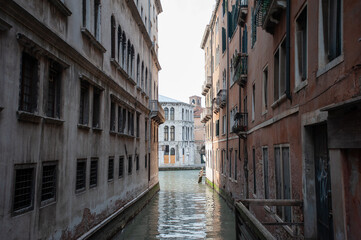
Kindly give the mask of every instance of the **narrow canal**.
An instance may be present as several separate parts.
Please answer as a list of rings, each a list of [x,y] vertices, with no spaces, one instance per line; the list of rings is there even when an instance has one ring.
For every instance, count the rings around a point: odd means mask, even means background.
[[[230,240],[235,239],[235,225],[234,214],[222,198],[204,183],[204,178],[202,184],[197,184],[198,176],[198,171],[166,171],[159,173],[160,191],[142,211],[126,227],[113,238],[113,240],[144,239],[223,239]]]

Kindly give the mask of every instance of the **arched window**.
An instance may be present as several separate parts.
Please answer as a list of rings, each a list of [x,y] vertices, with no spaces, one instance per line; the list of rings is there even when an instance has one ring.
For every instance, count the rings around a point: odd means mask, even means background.
[[[125,67],[126,53],[126,47],[127,41],[125,32],[123,30],[122,39],[122,64],[123,68]]]
[[[165,114],[165,120],[168,120],[168,115],[169,113],[168,108],[164,108]]]
[[[171,148],[171,152],[170,150],[171,156],[175,156],[175,149],[173,148]]]
[[[144,89],[144,63],[142,60],[141,73],[141,88]]]
[[[115,41],[116,25],[114,16],[111,16],[111,58],[115,59]]]
[[[122,31],[120,25],[118,27],[118,37],[117,41],[118,39],[117,46],[117,57],[119,63],[120,61],[120,53],[121,49],[122,35]]]
[[[182,109],[182,120],[184,120],[184,109]]]
[[[174,109],[173,106],[170,110],[170,120],[174,120]]]
[[[130,69],[130,75],[132,78],[133,80],[134,78],[134,72],[133,68],[134,64],[134,60],[135,52],[134,47],[135,46],[131,45],[131,52],[130,56],[131,54]]]
[[[170,131],[170,135],[171,141],[175,141],[175,127],[173,126],[171,126]]]
[[[94,3],[94,28],[95,38],[99,41],[100,41],[101,35],[101,5],[100,0],[95,0]]]
[[[169,130],[168,126],[165,126],[164,129],[164,141],[168,141],[169,137]]]
[[[147,92],[148,78],[148,70],[146,66],[145,75],[145,91]]]
[[[139,67],[140,63],[139,53],[137,56],[137,71],[136,69],[137,73],[136,74],[137,84],[139,87],[139,79],[140,75],[139,77],[140,73],[140,65]]]

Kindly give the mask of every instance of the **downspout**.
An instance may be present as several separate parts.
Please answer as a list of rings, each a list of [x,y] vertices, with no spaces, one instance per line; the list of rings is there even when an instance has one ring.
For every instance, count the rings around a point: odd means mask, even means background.
[[[214,182],[215,166],[213,156],[214,156],[213,141],[213,133],[214,129],[213,124],[213,87],[213,25],[212,27],[213,23],[212,21],[211,30],[210,28],[211,40],[210,44],[211,52],[211,82],[212,84],[210,96],[211,102],[211,123],[211,149],[213,166],[212,171],[212,188],[214,188]]]
[[[291,19],[290,15],[291,9],[291,0],[287,0],[286,17],[286,97],[290,100],[292,101],[292,98],[290,88],[290,43],[291,33],[290,29]]]
[[[226,25],[226,55],[227,61],[226,80],[227,84],[226,95],[227,99],[226,104],[226,120],[227,118],[226,127],[226,147],[227,151],[226,156],[227,162],[229,159],[229,116],[229,35],[228,37],[229,30],[229,26],[228,22],[229,22],[228,16],[229,18],[228,9],[228,2],[227,0],[223,0],[226,1]],[[226,168],[225,169],[227,172]]]

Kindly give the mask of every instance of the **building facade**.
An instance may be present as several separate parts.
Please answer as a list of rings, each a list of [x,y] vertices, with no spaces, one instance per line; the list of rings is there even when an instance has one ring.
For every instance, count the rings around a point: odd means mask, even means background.
[[[159,167],[182,166],[194,165],[195,157],[194,132],[193,105],[182,102],[160,95],[159,97],[159,101],[165,112],[165,123],[159,127]]]
[[[203,112],[203,108],[201,104],[201,97],[197,96],[192,96],[190,97],[189,98],[189,104],[193,105],[194,106],[193,111],[194,127],[194,131],[195,153],[195,158],[194,162],[196,165],[205,164],[205,124],[201,122],[201,116]]]
[[[0,2],[0,57],[1,61],[0,96],[0,173],[2,180],[0,184],[0,239],[74,239],[91,236],[96,230],[122,214],[122,210],[158,186],[158,125],[164,122],[164,112],[158,102],[158,72],[160,68],[157,56],[158,44],[158,14],[163,11],[159,0],[120,1],[98,0],[73,1],[67,0],[31,1],[12,0]]]
[[[361,105],[361,31],[359,27],[361,20],[361,2],[352,0],[309,1],[305,0],[290,1],[240,0],[227,1],[219,0],[216,5],[209,24],[206,28],[201,46],[205,53],[206,62],[205,67],[206,78],[201,92],[206,98],[206,107],[202,119],[206,124],[207,180],[213,186],[230,201],[235,202],[236,210],[248,218],[239,220],[244,227],[239,233],[261,238],[266,236],[281,239],[291,239],[297,237],[308,239],[357,239],[360,234],[361,211],[358,206],[361,182],[355,179],[360,173],[359,163],[361,159],[361,137],[359,116]],[[263,226],[260,222],[270,222]]]

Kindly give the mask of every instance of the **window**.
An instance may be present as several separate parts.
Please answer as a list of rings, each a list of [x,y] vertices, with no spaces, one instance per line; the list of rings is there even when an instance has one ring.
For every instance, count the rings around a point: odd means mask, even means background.
[[[238,108],[237,106],[235,107],[231,110],[230,125],[230,130],[231,132],[234,130],[232,130],[236,122],[235,119],[235,117],[238,112]]]
[[[165,126],[164,129],[164,141],[168,141],[169,137],[168,139],[169,135],[168,137],[169,131],[169,130],[168,126]]]
[[[252,27],[251,31],[252,30],[251,34],[252,44],[251,46],[253,49],[256,42],[257,38],[257,25],[256,20],[257,22],[256,16],[255,9],[252,8]]]
[[[243,29],[242,42],[242,53],[247,53],[248,51],[248,39],[247,26],[246,23]]]
[[[93,115],[92,124],[93,128],[100,128],[100,104],[101,94],[101,90],[97,88],[94,88],[93,93]]]
[[[144,63],[142,60],[141,71],[141,87],[144,91]]]
[[[342,49],[342,0],[321,0],[320,3],[320,9],[319,28],[321,32],[319,40],[319,58],[320,67],[322,67],[329,62],[341,55]]]
[[[262,109],[264,113],[267,110],[268,106],[268,67],[266,67],[263,72],[263,87],[262,92],[263,90],[262,99],[263,99],[262,104]]]
[[[139,169],[139,155],[136,155],[136,171],[140,170]]]
[[[124,156],[120,156],[119,159],[119,170],[118,177],[121,178],[123,177],[124,173]]]
[[[146,66],[145,75],[145,90],[147,93],[148,87],[148,70]]]
[[[100,0],[94,0],[94,30],[95,38],[99,41],[100,41],[101,35],[101,7]]]
[[[172,147],[170,152],[171,156],[175,156],[175,149],[173,148]]]
[[[125,68],[127,73],[130,75],[130,70],[129,72],[131,57],[131,44],[129,39],[128,38],[127,45],[127,56],[126,61],[127,65],[126,63],[126,68]]]
[[[52,163],[43,163],[42,179],[41,198],[41,202],[46,204],[47,203],[52,202],[56,200],[56,185],[57,169],[56,164]]]
[[[123,133],[123,120],[122,109],[119,105],[118,108],[118,131],[119,133]]]
[[[257,185],[256,181],[257,177],[256,174],[257,176],[257,170],[256,161],[255,150],[253,147],[252,151],[253,167],[253,190],[254,194],[257,194]]]
[[[108,181],[112,181],[114,178],[114,157],[109,157],[108,162]]]
[[[132,155],[128,156],[128,173],[129,175],[132,174],[132,156],[130,156]]]
[[[171,141],[175,141],[175,127],[173,126],[171,126],[170,131],[170,135]]]
[[[89,186],[91,188],[95,187],[97,186],[98,170],[98,158],[92,158],[91,160],[90,169]]]
[[[165,114],[165,120],[168,120],[168,117],[169,113],[168,108],[164,108]]]
[[[145,141],[149,140],[148,139],[148,119],[145,119]],[[154,135],[155,137],[155,134]]]
[[[282,97],[285,92],[286,80],[286,47],[285,40],[284,40],[276,52],[274,56],[274,101],[278,101],[277,100]]]
[[[86,184],[86,159],[80,159],[77,161],[76,176],[76,192],[80,192],[85,190]]]
[[[31,166],[15,166],[15,178],[13,200],[13,209],[14,213],[21,213],[25,211],[31,210],[33,209],[34,201],[34,178],[35,168]]]
[[[215,65],[218,66],[219,65],[219,61],[220,55],[219,45],[218,44],[216,50]]]
[[[110,117],[110,131],[113,132],[115,131],[116,121],[115,113],[116,105],[112,100],[111,102]]]
[[[275,160],[275,169],[276,191],[276,199],[291,199],[291,185],[290,166],[289,151],[289,147],[277,146],[274,148]],[[286,222],[291,222],[291,207],[282,207],[280,205],[277,209],[277,214]]]
[[[140,65],[139,67],[140,63],[139,53],[137,56],[137,70],[136,68],[137,73],[136,74],[137,84],[139,87],[139,81],[140,79],[139,80],[140,75],[140,71],[139,73],[140,69]]]
[[[215,132],[216,136],[219,136],[219,120],[216,120],[215,126],[216,125],[215,127],[216,131]]]
[[[37,87],[38,83],[38,63],[37,59],[24,52],[22,54],[21,72],[20,93],[19,106],[19,110],[34,113],[37,109],[37,99],[38,91]]]
[[[122,54],[121,64],[123,67],[123,69],[125,69],[126,59],[126,47],[127,41],[125,32],[123,31],[121,39],[122,40],[122,44],[121,49],[122,47],[121,53],[122,51],[121,55]]]
[[[264,198],[267,199],[269,198],[269,183],[268,185],[269,174],[268,167],[269,169],[268,158],[268,149],[267,147],[263,147],[262,150],[263,162],[263,166],[264,186]]]
[[[139,138],[140,136],[140,121],[139,123],[140,119],[140,114],[138,113],[136,113],[136,137]]]
[[[127,133],[126,130],[126,125],[127,111],[124,107],[123,109],[122,120],[122,125],[123,131],[121,132],[126,133]],[[128,120],[129,122],[129,119]]]
[[[49,65],[48,87],[47,102],[47,109],[46,113],[48,117],[56,118],[60,118],[60,114],[61,88],[61,72],[62,70],[60,64],[52,60],[50,60]]]
[[[226,134],[226,115],[223,115],[222,120],[222,127],[223,125],[222,130],[222,134]]]
[[[222,27],[222,54],[225,52],[227,44],[226,41],[227,43],[226,33],[226,29]]]
[[[230,150],[229,153],[229,178],[233,177],[232,176],[232,150]]]
[[[174,116],[174,109],[173,106],[170,110],[170,120],[174,120],[175,119]]]
[[[88,124],[89,120],[89,83],[85,81],[81,81],[80,103],[79,120],[79,124],[86,125]]]
[[[111,16],[111,58],[115,59],[115,39],[116,25],[114,16]],[[119,43],[118,41],[118,45],[119,47]]]
[[[255,92],[255,84],[253,84],[252,89],[252,121],[256,120],[255,119],[255,97],[256,99]]]
[[[147,168],[147,163],[148,159],[147,158],[147,154],[145,154],[145,159],[144,157],[145,161],[145,168]]]
[[[306,79],[307,79],[307,39],[308,35],[307,28],[307,7],[305,7],[300,14],[297,19],[296,21],[295,42],[296,40],[295,49],[295,77],[296,85],[300,84],[300,83]]]
[[[85,27],[89,29],[90,27],[90,0],[83,0],[82,3],[82,15],[83,27]]]
[[[226,75],[226,71],[224,68],[223,72],[222,85],[222,89],[226,89],[227,87],[226,82],[227,78]]]
[[[238,157],[237,150],[235,150],[234,161],[235,165],[234,163],[234,179],[237,180],[237,163]]]
[[[118,42],[117,54],[117,58],[119,63],[121,62],[120,55],[121,50],[122,46],[122,30],[119,24],[118,29],[118,40],[117,38]]]

